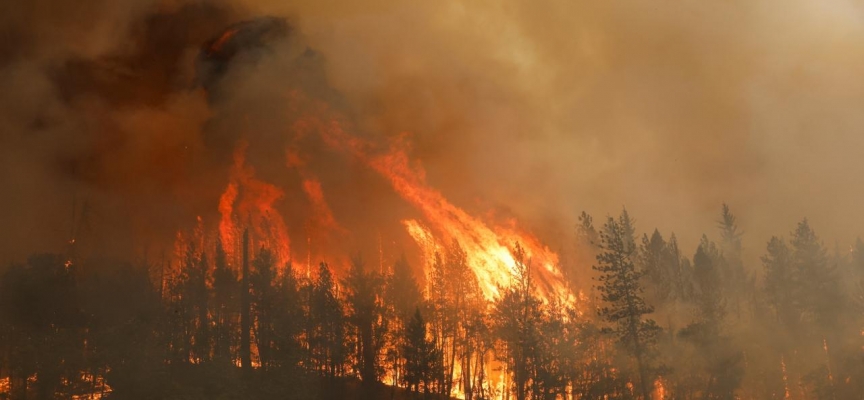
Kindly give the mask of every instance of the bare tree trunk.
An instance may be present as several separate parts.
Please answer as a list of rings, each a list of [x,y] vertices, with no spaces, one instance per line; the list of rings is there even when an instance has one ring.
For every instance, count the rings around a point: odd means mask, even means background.
[[[251,358],[250,317],[249,270],[249,256],[248,252],[249,242],[249,238],[248,229],[244,229],[242,247],[242,263],[241,294],[241,319],[240,352],[241,368],[247,372],[251,370]]]

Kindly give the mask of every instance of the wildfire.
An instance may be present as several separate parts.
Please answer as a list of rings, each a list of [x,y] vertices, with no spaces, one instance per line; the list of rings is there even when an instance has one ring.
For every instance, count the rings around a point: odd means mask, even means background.
[[[510,248],[518,243],[524,248],[532,266],[539,267],[534,269],[535,276],[540,278],[541,295],[547,300],[556,299],[572,301],[572,297],[558,268],[558,255],[533,236],[518,230],[515,226],[507,227],[492,226],[451,203],[439,192],[427,185],[423,167],[411,167],[408,154],[410,149],[404,136],[390,143],[390,147],[374,155],[370,150],[373,146],[345,132],[338,119],[334,118],[328,123],[320,126],[325,142],[331,146],[348,152],[367,163],[370,167],[388,180],[399,195],[418,209],[435,232],[446,242],[457,241],[467,254],[468,263],[477,277],[485,296],[490,300],[498,295],[498,288],[508,283],[515,272],[516,263]],[[440,248],[441,240],[436,240],[430,231],[422,227],[415,221],[402,221],[409,233],[427,254],[430,244],[435,248]]]
[[[280,213],[274,208],[274,204],[284,196],[284,192],[276,186],[256,178],[254,168],[246,163],[247,143],[241,142],[237,147],[234,154],[234,163],[230,173],[229,182],[219,201],[219,211],[221,215],[219,226],[219,234],[229,258],[235,257],[239,252],[240,241],[238,238],[244,227],[249,227],[253,242],[258,242],[257,245],[266,247],[273,251],[280,267],[290,260],[290,242],[285,222]]]
[[[784,388],[784,399],[791,399],[791,394],[788,383],[788,378],[786,364],[785,359],[781,354],[781,365],[782,377]]]
[[[525,251],[540,295],[545,301],[576,302],[558,268],[559,256],[535,237],[519,229],[515,222],[505,224],[491,223],[471,214],[452,203],[440,192],[428,185],[424,168],[409,158],[410,147],[404,134],[382,147],[346,131],[340,115],[332,111],[325,103],[312,101],[296,90],[288,95],[293,104],[304,111],[288,130],[292,140],[286,150],[286,165],[300,175],[303,191],[310,204],[307,238],[311,246],[313,239],[319,247],[335,235],[344,235],[348,232],[339,224],[327,202],[320,181],[307,167],[307,162],[297,143],[308,135],[317,134],[327,146],[359,160],[388,181],[396,193],[415,208],[423,216],[422,220],[406,220],[401,222],[420,249],[427,263],[431,262],[435,253],[446,243],[458,243],[466,253],[467,263],[475,275],[486,298],[491,300],[497,297],[500,288],[509,284],[516,271],[516,261],[511,251],[518,243]],[[276,186],[256,178],[254,169],[246,160],[247,143],[241,141],[236,147],[227,185],[219,200],[219,235],[228,256],[236,263],[240,244],[239,233],[248,226],[255,247],[267,247],[273,251],[280,267],[291,260],[290,242],[285,221],[275,207],[276,202],[284,197],[284,191]],[[310,250],[310,258],[322,256]]]
[[[662,376],[656,379],[654,383],[654,394],[653,396],[654,400],[666,400],[666,392],[665,383]]]
[[[302,156],[297,148],[291,147],[287,152],[287,165],[296,170],[302,179],[302,188],[310,206],[310,213],[306,224],[307,232],[307,240],[309,247],[309,255],[311,259],[313,237],[317,251],[315,255],[323,258],[331,240],[335,237],[344,236],[348,232],[337,221],[327,201],[320,180],[306,167],[306,161]],[[295,138],[305,134],[301,129],[295,129]],[[312,265],[310,259],[307,265]]]

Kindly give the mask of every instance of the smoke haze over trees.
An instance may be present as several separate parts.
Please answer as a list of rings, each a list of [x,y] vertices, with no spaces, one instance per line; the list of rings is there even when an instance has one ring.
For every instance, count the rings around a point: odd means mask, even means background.
[[[0,398],[468,398],[859,399],[864,393],[864,241],[864,190],[855,180],[863,171],[860,109],[864,102],[862,6],[843,0],[659,4],[643,1],[608,3],[492,1],[435,3],[238,0],[97,0],[66,4],[48,0],[10,0],[0,5],[0,304]]]
[[[425,279],[415,275],[405,258],[396,259],[381,270],[371,269],[361,257],[355,257],[347,275],[340,279],[322,262],[314,273],[276,265],[271,251],[264,247],[244,255],[240,277],[217,245],[213,259],[205,250],[187,246],[182,273],[173,280],[153,282],[159,264],[131,264],[116,260],[92,258],[71,263],[61,255],[43,254],[4,267],[0,282],[1,391],[10,398],[213,398],[444,398],[492,399],[510,393],[515,399],[566,398],[734,399],[739,398],[856,399],[862,394],[861,335],[862,250],[860,240],[851,253],[830,254],[805,218],[789,234],[767,240],[759,272],[764,278],[743,277],[744,286],[733,277],[735,217],[724,205],[720,229],[704,236],[691,257],[682,254],[656,230],[637,245],[637,227],[628,212],[608,219],[596,234],[595,287],[576,300],[543,298],[531,276],[532,262],[517,242],[512,250],[517,263],[511,282],[494,298],[485,300],[464,261],[464,250],[455,242],[436,255]],[[732,246],[718,246],[710,237],[732,239]],[[586,213],[580,232],[595,230]],[[666,270],[658,279],[650,277],[655,269]]]

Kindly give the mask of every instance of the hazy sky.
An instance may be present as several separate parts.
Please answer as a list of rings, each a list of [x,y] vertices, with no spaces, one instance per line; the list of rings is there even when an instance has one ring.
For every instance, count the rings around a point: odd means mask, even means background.
[[[787,234],[805,215],[829,245],[850,243],[864,228],[864,156],[864,112],[864,6],[848,1],[716,1],[712,2],[464,1],[407,2],[401,1],[239,1],[217,3],[212,15],[188,17],[194,33],[170,24],[155,24],[154,31],[179,43],[166,78],[131,67],[112,74],[173,82],[187,77],[200,38],[230,22],[259,15],[286,15],[299,29],[305,42],[323,56],[327,80],[344,98],[360,130],[384,137],[408,131],[414,138],[416,156],[428,172],[429,181],[460,205],[479,214],[493,208],[516,215],[538,232],[570,232],[579,211],[588,210],[598,220],[627,206],[641,230],[676,231],[689,256],[702,232],[713,233],[721,202],[727,202],[738,215],[751,257],[761,253],[770,234]],[[117,206],[141,201],[139,184],[183,196],[178,170],[201,175],[198,169],[170,164],[188,143],[199,143],[198,133],[212,112],[201,97],[173,86],[166,97],[123,102],[124,96],[89,95],[57,83],[72,60],[96,60],[165,50],[140,48],[141,22],[157,12],[170,13],[189,1],[90,1],[59,6],[52,1],[12,0],[0,7],[0,82],[0,184],[11,192],[0,200],[5,255],[48,230],[67,232],[50,222],[70,215],[73,191],[87,190]],[[133,96],[152,84],[130,88]]]
[[[864,187],[855,178],[863,175],[864,84],[864,7],[853,2],[769,1],[681,2],[624,1],[620,2],[542,1],[536,2],[451,2],[422,5],[384,4],[348,7],[332,2],[294,9],[308,39],[327,55],[332,82],[358,106],[368,125],[385,132],[405,130],[417,133],[420,155],[434,183],[467,202],[476,197],[502,203],[541,220],[572,219],[582,208],[600,217],[627,205],[642,229],[675,230],[691,246],[701,232],[713,230],[721,202],[728,202],[759,251],[769,234],[785,234],[806,215],[830,245],[835,238],[848,244],[864,226]]]

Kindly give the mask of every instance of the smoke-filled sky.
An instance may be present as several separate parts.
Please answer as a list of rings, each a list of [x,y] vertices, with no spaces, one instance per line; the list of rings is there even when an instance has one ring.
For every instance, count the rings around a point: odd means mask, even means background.
[[[675,231],[689,255],[702,232],[714,233],[721,202],[727,202],[739,217],[750,257],[760,254],[770,234],[786,234],[806,215],[829,246],[851,243],[864,225],[864,187],[857,182],[864,173],[864,112],[864,7],[851,1],[598,2],[576,1],[366,1],[362,2],[243,0],[221,2],[92,0],[83,2],[11,0],[0,5],[0,183],[5,192],[0,201],[0,259],[15,258],[34,250],[56,250],[74,228],[73,211],[85,199],[94,204],[91,219],[161,234],[173,230],[172,220],[215,204],[227,165],[212,157],[204,133],[219,111],[194,89],[194,60],[202,43],[232,23],[257,16],[285,16],[298,31],[292,45],[281,46],[271,65],[239,73],[230,84],[239,99],[269,91],[285,78],[280,71],[301,42],[318,52],[323,76],[360,132],[384,138],[409,131],[416,157],[426,169],[429,182],[462,207],[481,214],[492,210],[517,217],[544,238],[571,233],[579,211],[588,210],[597,220],[626,206],[641,230]],[[125,217],[125,212],[146,215],[146,225]],[[280,124],[279,117],[258,124]]]

